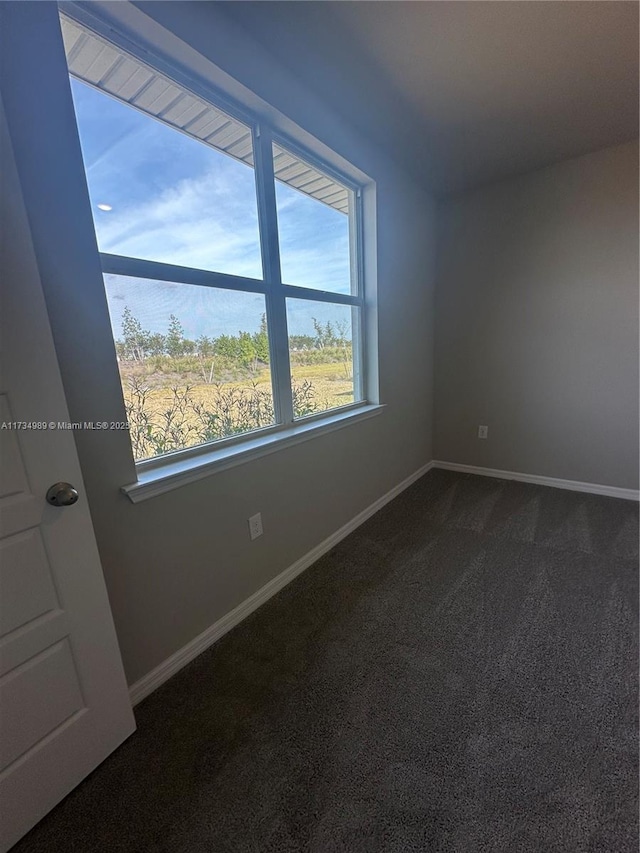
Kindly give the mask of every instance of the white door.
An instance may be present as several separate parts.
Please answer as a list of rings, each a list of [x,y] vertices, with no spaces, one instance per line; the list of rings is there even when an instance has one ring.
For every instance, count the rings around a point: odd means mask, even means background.
[[[0,695],[0,851],[5,852],[133,731],[135,725],[110,610],[72,431],[60,428],[69,418],[4,113],[0,102]],[[49,487],[59,481],[69,481],[80,495],[76,503],[66,506],[50,506],[45,499]],[[18,421],[39,425],[34,429],[13,428]]]

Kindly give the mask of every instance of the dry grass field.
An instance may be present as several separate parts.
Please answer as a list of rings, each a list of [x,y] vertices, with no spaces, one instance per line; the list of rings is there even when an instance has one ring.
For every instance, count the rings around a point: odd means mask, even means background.
[[[223,381],[204,382],[205,374],[153,370],[153,366],[120,362],[120,370],[135,457],[139,460],[270,425],[274,420],[270,369],[265,365],[245,376]],[[348,366],[342,363],[331,362],[314,364],[293,364],[294,408],[298,416],[324,411],[354,402],[353,385]]]

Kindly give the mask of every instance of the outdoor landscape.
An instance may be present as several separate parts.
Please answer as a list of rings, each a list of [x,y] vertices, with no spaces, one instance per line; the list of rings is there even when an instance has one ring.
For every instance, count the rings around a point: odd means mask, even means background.
[[[262,315],[259,331],[252,333],[240,330],[236,335],[224,334],[217,337],[202,335],[195,340],[186,338],[181,320],[173,314],[168,317],[166,334],[145,330],[129,308],[125,307],[122,315],[121,334],[115,342],[134,455],[137,461],[268,426],[275,423],[266,317]],[[298,418],[353,402],[353,367],[350,329],[343,321],[323,322],[313,319],[314,335],[293,335],[289,337],[294,416]]]

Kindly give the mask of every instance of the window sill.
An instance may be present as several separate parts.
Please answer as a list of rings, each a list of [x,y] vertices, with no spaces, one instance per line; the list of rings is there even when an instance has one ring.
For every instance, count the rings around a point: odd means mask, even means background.
[[[121,491],[135,504],[206,477],[216,472],[231,468],[349,425],[372,417],[381,413],[385,407],[378,404],[367,404],[357,409],[328,415],[322,419],[297,424],[269,435],[249,438],[241,443],[212,449],[204,448],[202,453],[175,461],[160,462],[158,466],[138,472],[138,482],[121,487]]]

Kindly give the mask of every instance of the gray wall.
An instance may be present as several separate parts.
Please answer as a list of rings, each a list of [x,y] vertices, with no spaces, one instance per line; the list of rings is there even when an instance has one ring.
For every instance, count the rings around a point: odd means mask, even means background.
[[[155,15],[197,47],[215,57],[230,72],[377,181],[378,245],[373,257],[377,264],[381,402],[387,404],[383,414],[133,506],[118,489],[135,478],[131,454],[125,434],[81,432],[75,434],[120,645],[129,682],[139,679],[409,475],[431,459],[433,336],[434,227],[432,203],[400,169],[334,115],[326,102],[304,91],[270,54],[225,23],[213,4],[156,4]],[[7,37],[0,50],[5,66],[0,80],[72,421],[123,420],[123,406],[60,38],[56,33],[55,4],[0,4]],[[265,536],[251,543],[246,519],[259,510],[263,515]],[[28,46],[39,44],[38,63],[31,62]]]
[[[377,181],[377,263],[381,415],[133,506],[118,489],[135,478],[130,448],[124,433],[75,433],[121,649],[130,683],[136,681],[433,457],[633,488],[637,470],[637,253],[636,148],[627,146],[593,155],[458,198],[442,206],[438,342],[437,449],[432,450],[435,246],[434,204],[395,163],[343,119],[350,111],[349,93],[333,86],[311,92],[299,84],[285,46],[270,40],[271,53],[250,38],[213,3],[142,3],[146,12],[364,172]],[[55,4],[0,4],[5,23],[0,81],[72,420],[122,420],[124,411],[61,43],[56,33]],[[265,535],[249,542],[245,519],[258,510],[263,512]],[[166,51],[185,51],[175,39],[160,32]],[[478,422],[491,426],[487,443],[474,438]],[[112,14],[132,14],[131,6],[115,3]],[[37,64],[26,48],[39,44]],[[255,108],[269,116],[269,109],[256,98]],[[277,60],[286,54],[288,69]]]
[[[434,455],[439,460],[629,488],[638,488],[638,147],[636,142],[613,147],[450,199],[438,208],[438,277],[436,301],[436,372]],[[489,440],[477,439],[478,424],[489,425]]]

